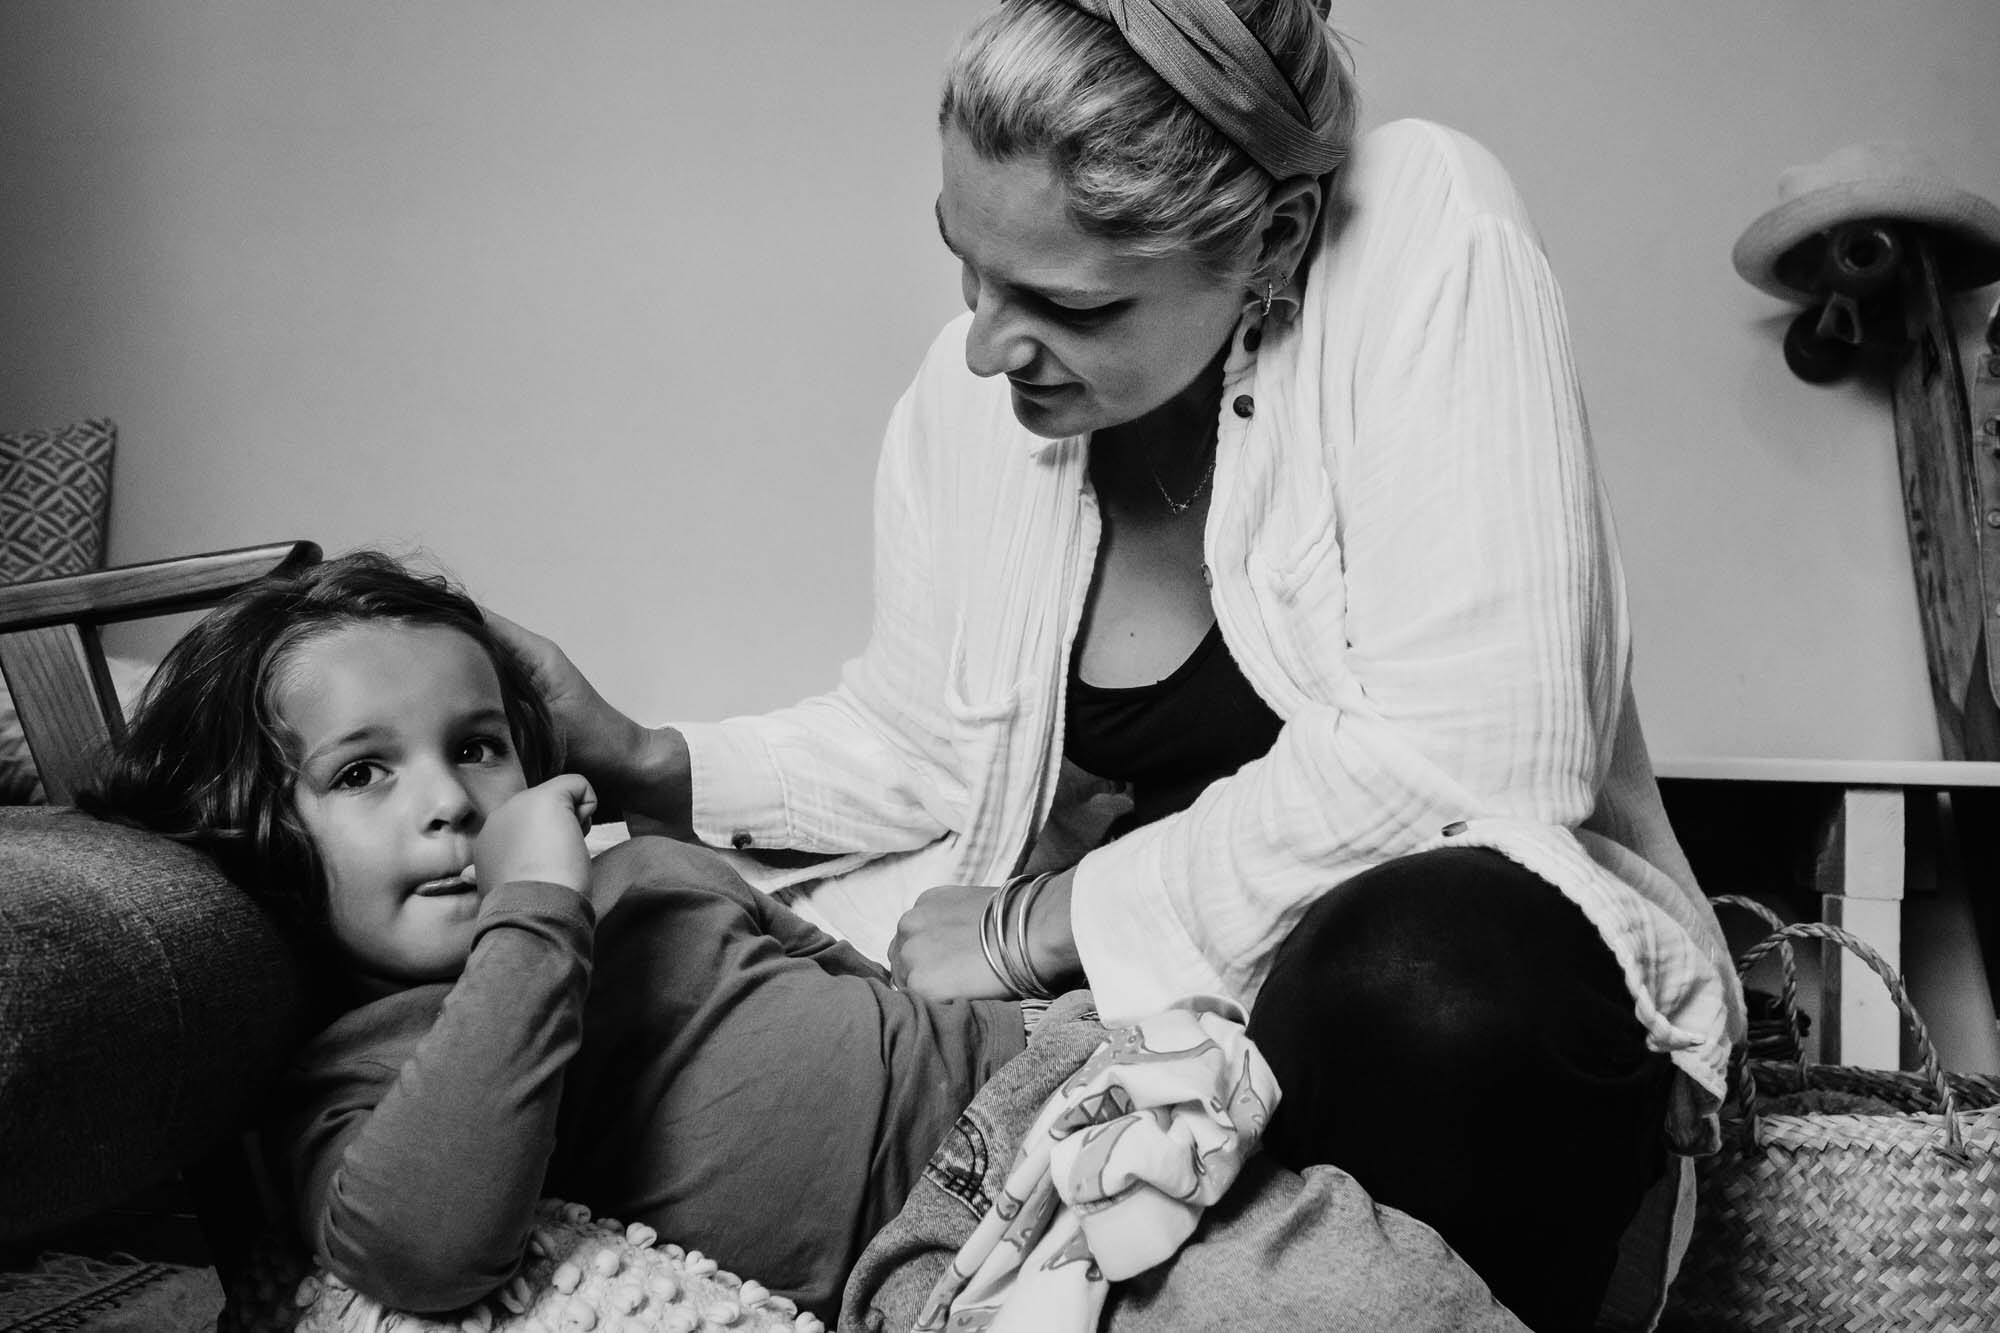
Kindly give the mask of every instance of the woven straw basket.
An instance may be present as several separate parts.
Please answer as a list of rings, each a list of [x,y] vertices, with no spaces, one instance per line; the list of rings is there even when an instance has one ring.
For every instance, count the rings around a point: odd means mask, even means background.
[[[1942,1073],[1931,1041],[1894,969],[1867,945],[1838,928],[1810,922],[1784,926],[1765,908],[1747,899],[1718,898],[1756,912],[1780,929],[1741,956],[1740,974],[1777,949],[1785,978],[1780,1007],[1797,1030],[1791,939],[1832,940],[1862,958],[1886,984],[1914,1035],[1923,1071],[1908,1073],[1808,1064],[1801,1042],[1797,1060],[1751,1059],[1739,1061],[1734,1100],[1724,1111],[1722,1150],[1698,1163],[1698,1206],[1691,1242],[1660,1325],[1662,1330],[2000,1330],[2000,1109],[2000,1079]],[[1774,1100],[1809,1090],[1874,1098],[1896,1109],[1888,1113],[1780,1112]]]

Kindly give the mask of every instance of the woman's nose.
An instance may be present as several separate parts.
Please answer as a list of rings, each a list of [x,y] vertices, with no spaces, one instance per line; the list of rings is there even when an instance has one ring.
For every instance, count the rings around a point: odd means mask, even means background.
[[[983,378],[1025,370],[1036,355],[1036,344],[1019,315],[1007,302],[991,295],[983,295],[973,303],[973,317],[966,341],[966,364],[974,374]]]

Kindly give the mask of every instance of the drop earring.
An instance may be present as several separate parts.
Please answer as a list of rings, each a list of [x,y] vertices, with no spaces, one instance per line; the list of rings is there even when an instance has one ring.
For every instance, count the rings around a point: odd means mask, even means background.
[[[1269,319],[1274,299],[1274,284],[1266,278],[1265,289],[1261,304],[1260,319]]]

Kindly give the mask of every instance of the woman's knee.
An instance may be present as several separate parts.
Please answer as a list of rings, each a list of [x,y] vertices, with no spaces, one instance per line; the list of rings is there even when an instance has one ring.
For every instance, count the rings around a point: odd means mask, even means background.
[[[1582,1022],[1586,1043],[1620,1031],[1639,1039],[1622,976],[1600,937],[1578,908],[1541,878],[1488,849],[1445,848],[1384,863],[1338,886],[1312,906],[1279,950],[1253,1013],[1251,1032],[1260,1042],[1292,1049],[1288,1060],[1321,1059],[1327,1042],[1395,1050],[1398,1060],[1470,1070],[1519,1062],[1523,1048],[1537,1048]]]

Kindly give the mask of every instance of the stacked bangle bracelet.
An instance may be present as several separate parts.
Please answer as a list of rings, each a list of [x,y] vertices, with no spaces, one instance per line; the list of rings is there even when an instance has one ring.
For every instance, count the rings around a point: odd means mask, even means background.
[[[1036,969],[1027,942],[1028,921],[1036,898],[1057,872],[1013,876],[988,900],[980,922],[979,935],[982,952],[995,975],[1018,997],[1033,999],[1050,999],[1055,991]]]

